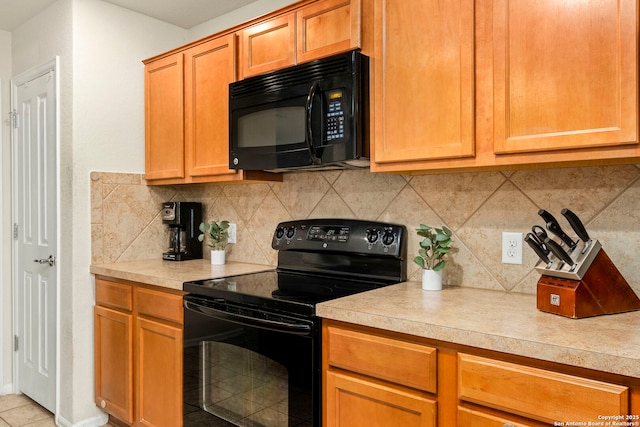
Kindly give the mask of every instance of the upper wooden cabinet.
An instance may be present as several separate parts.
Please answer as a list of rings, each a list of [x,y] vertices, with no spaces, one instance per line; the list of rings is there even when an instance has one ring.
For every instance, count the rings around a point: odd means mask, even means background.
[[[353,49],[359,48],[361,43],[361,0],[320,0],[289,12],[250,26],[239,31],[240,44],[239,49],[239,75],[240,79]]]
[[[389,1],[372,0],[374,5],[372,31],[374,125],[372,135],[372,170],[385,172],[470,169],[482,169],[544,163],[588,164],[594,161],[629,161],[640,156],[638,141],[638,13],[636,0],[621,0],[617,2],[588,2],[459,0],[444,3],[428,0]]]
[[[178,53],[147,64],[145,68],[145,179],[150,180],[184,178],[184,145],[183,141],[184,129],[183,121],[184,109],[184,103],[183,99],[184,87],[183,54]]]
[[[287,14],[257,24],[240,31],[239,35],[240,41],[239,53],[240,79],[289,66],[295,64],[295,11]]]
[[[374,12],[374,101],[374,158],[376,164],[396,162],[472,156],[475,150],[474,115],[474,0],[459,0],[443,2],[436,0],[402,1],[376,0]]]
[[[145,62],[145,132],[146,150],[145,177],[149,184],[168,184],[257,180],[280,180],[280,176],[257,171],[238,171],[229,169],[228,143],[229,139],[228,110],[228,84],[235,81],[236,67],[236,39],[233,33],[204,42],[162,58]]]
[[[237,171],[229,169],[229,152],[228,85],[235,80],[235,38],[232,34],[206,42],[187,50],[184,54],[185,78],[185,160],[188,176],[193,178],[211,175],[235,175]]]
[[[638,90],[637,81],[638,51],[636,26],[638,18],[636,1],[597,2],[519,1],[500,0],[493,2],[493,17],[494,145],[496,153],[507,153],[574,148],[612,146],[637,142]]]

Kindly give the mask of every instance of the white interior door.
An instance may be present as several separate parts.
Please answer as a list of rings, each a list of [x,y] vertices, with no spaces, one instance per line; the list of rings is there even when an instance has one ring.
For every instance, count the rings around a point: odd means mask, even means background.
[[[13,144],[14,266],[14,330],[16,335],[15,358],[16,388],[49,410],[55,413],[56,391],[56,340],[57,298],[57,232],[56,111],[56,77],[55,66],[28,74],[13,82],[12,103],[14,111]]]

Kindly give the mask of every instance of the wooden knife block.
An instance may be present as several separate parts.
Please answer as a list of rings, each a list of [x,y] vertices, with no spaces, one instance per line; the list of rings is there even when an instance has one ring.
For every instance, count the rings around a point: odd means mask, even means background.
[[[633,290],[607,255],[601,248],[581,280],[576,280],[542,275],[537,284],[537,308],[542,311],[573,318],[581,318],[607,314],[612,314],[640,310],[640,300]]]

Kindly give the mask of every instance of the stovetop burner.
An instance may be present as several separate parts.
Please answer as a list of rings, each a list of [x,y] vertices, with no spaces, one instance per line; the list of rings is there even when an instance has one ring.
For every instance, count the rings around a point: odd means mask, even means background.
[[[232,304],[247,305],[261,309],[267,309],[313,317],[317,303],[377,288],[406,280],[406,228],[400,225],[367,221],[336,219],[315,219],[289,222],[278,224],[272,242],[272,247],[278,250],[278,269],[271,271],[184,283],[183,289],[191,294],[225,301]]]

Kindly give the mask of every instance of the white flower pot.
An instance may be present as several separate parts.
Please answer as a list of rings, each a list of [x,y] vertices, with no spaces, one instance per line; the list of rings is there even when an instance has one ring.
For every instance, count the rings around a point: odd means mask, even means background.
[[[428,269],[422,269],[422,289],[430,291],[437,291],[442,290],[442,276],[443,270],[437,271],[432,270]]]
[[[211,264],[214,265],[221,265],[225,264],[225,257],[226,253],[224,249],[222,250],[211,250]]]

